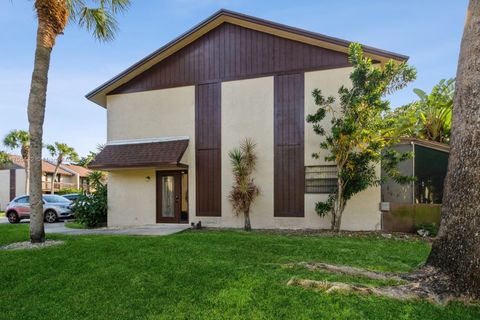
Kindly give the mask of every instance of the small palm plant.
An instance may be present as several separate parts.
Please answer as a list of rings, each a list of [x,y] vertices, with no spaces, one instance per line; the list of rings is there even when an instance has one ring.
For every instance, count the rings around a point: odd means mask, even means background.
[[[260,193],[259,188],[254,184],[254,180],[252,177],[253,172],[255,171],[257,158],[254,151],[256,145],[251,139],[247,138],[241,143],[240,147],[234,149],[229,152],[229,156],[232,166],[232,170],[234,177],[234,183],[230,192],[229,199],[233,207],[235,213],[238,215],[243,213],[245,220],[244,227],[245,231],[251,231],[250,214],[250,208],[255,199]]]
[[[54,194],[54,190],[55,190],[54,186],[60,166],[66,161],[78,161],[78,155],[72,146],[71,147],[64,143],[55,142],[54,144],[49,144],[44,147],[49,151],[51,156],[56,158],[55,170],[54,170],[51,187],[51,194]]]

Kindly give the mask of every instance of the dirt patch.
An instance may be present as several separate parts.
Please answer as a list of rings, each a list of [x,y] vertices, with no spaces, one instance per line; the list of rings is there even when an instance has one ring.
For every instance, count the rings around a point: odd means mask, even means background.
[[[61,245],[65,243],[64,241],[56,240],[46,240],[45,242],[41,243],[32,243],[28,241],[14,243],[2,246],[0,246],[0,250],[14,250],[35,249],[40,249],[48,247]]]

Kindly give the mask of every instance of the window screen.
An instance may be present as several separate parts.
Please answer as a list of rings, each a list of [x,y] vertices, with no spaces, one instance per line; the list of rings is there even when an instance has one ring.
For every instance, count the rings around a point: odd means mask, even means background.
[[[337,171],[336,166],[328,165],[321,166],[309,166],[305,167],[305,193],[317,193],[328,194],[332,193],[336,190],[337,184]]]

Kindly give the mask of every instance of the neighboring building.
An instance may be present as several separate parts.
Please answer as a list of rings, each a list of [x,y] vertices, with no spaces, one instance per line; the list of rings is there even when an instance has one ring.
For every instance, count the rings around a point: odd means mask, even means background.
[[[71,173],[72,175],[64,179],[64,183],[72,186],[70,188],[85,190],[89,189],[88,177],[91,172],[91,170],[81,166],[70,164],[62,164],[61,167],[64,171]]]
[[[382,198],[381,208],[382,212],[382,230],[389,232],[414,232],[425,224],[439,226],[441,219],[441,206],[443,195],[443,186],[448,167],[449,145],[437,142],[411,138],[404,138],[393,148],[401,153],[410,152],[413,157],[398,164],[398,168],[401,174],[416,177],[415,181],[401,186],[381,172],[385,180],[381,186]]]
[[[336,175],[335,168],[321,158],[317,160],[310,156],[319,150],[320,137],[313,132],[312,125],[305,121],[306,115],[317,110],[311,94],[316,87],[326,95],[336,95],[340,85],[348,85],[351,69],[347,54],[349,42],[228,11],[222,10],[88,94],[87,98],[105,108],[107,112],[107,145],[91,164],[91,168],[108,171],[109,189],[108,226],[142,225],[169,222],[201,222],[205,226],[242,227],[243,217],[236,217],[227,198],[233,182],[228,153],[246,137],[253,138],[257,144],[258,164],[254,180],[262,192],[251,208],[252,228],[329,228],[330,217],[321,218],[314,212],[315,201],[327,199]],[[341,226],[349,230],[372,230],[381,228],[380,187],[373,187],[355,196],[347,206]],[[379,63],[392,59],[400,62],[407,60],[406,56],[364,46],[365,54]]]
[[[10,155],[11,164],[0,168],[0,210],[3,210],[10,201],[17,196],[25,194],[25,174],[24,163],[22,157],[18,155]],[[55,193],[62,189],[71,188],[88,190],[87,176],[91,172],[88,169],[73,165],[61,165],[58,171],[56,180],[54,183]],[[42,192],[49,193],[51,189],[55,165],[45,160],[42,160]]]

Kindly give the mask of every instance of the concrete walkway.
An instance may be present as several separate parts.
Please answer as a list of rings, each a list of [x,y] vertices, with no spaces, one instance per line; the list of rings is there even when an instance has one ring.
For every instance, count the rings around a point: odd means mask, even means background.
[[[51,234],[51,233],[73,235],[103,234],[108,235],[135,235],[158,236],[169,235],[186,230],[191,227],[187,224],[163,224],[149,225],[136,227],[114,228],[84,229],[73,229],[65,226],[64,222],[58,222],[53,224],[45,223],[45,232]],[[8,223],[7,218],[0,218],[0,223]],[[24,220],[20,223],[29,223],[29,220]]]

